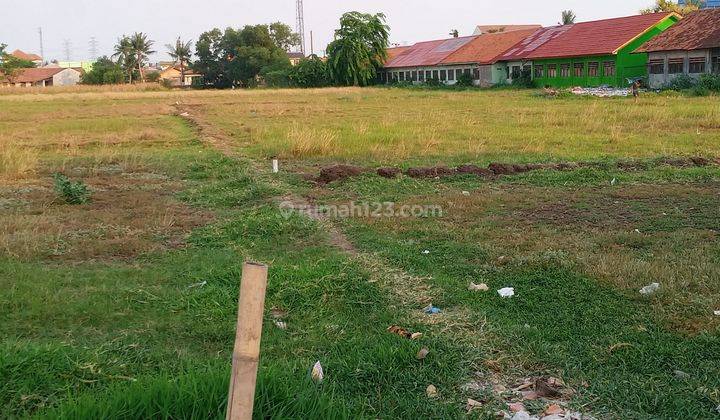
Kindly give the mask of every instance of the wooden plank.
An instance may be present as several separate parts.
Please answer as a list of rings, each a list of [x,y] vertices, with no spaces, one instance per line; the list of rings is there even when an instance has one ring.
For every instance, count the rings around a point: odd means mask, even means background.
[[[268,269],[266,265],[251,263],[245,263],[243,268],[239,300],[236,333],[232,362],[232,370],[228,398],[227,420],[251,420],[252,416],[259,357]]]

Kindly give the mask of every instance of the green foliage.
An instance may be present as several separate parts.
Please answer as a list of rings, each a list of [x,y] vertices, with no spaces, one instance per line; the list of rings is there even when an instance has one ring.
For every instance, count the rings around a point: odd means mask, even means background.
[[[698,84],[709,91],[716,92],[720,92],[720,74],[701,74]]]
[[[329,72],[334,82],[341,85],[358,86],[365,86],[375,80],[377,71],[384,63],[387,57],[386,49],[388,45],[389,28],[385,23],[385,16],[381,13],[373,15],[356,12],[349,12],[342,16],[340,22],[340,29],[335,31],[335,40],[327,46]]]
[[[204,76],[205,84],[218,88],[256,86],[258,75],[275,83],[283,80],[283,71],[289,71],[289,61],[285,48],[295,39],[287,25],[283,28],[279,22],[271,25],[264,25],[246,26],[239,30],[228,28],[223,32],[217,28],[201,34],[196,45],[196,53],[198,60],[194,63],[193,68]]]
[[[460,87],[472,87],[473,85],[473,78],[471,74],[468,74],[463,72],[457,79],[457,81],[456,85]]]
[[[180,68],[180,77],[181,85],[184,85],[185,81],[185,74],[186,68],[192,56],[192,41],[183,42],[181,38],[178,37],[175,44],[166,44],[168,54]]]
[[[684,16],[700,9],[705,2],[704,0],[686,0],[684,5],[681,5],[671,0],[656,0],[656,3],[650,7],[640,11],[641,14],[648,14],[664,12],[674,12]]]
[[[100,57],[93,65],[92,69],[81,76],[81,83],[91,85],[117,84],[125,82],[126,76],[121,66],[117,64],[107,57]]]
[[[149,82],[156,83],[159,81],[160,77],[160,73],[157,71],[150,71],[152,72],[148,72],[145,76],[147,81]]]
[[[427,78],[425,82],[425,85],[431,87],[439,87],[444,85],[440,80],[439,78]]]
[[[690,89],[696,85],[697,81],[688,75],[686,74],[682,74],[677,76],[669,83],[668,87],[669,89],[678,91]]]
[[[289,75],[290,80],[293,86],[305,88],[314,88],[327,86],[331,84],[329,77],[328,68],[326,62],[316,56],[311,56],[310,58],[301,60],[299,64],[293,68]]]
[[[128,76],[128,80],[131,84],[136,70],[137,70],[142,81],[146,80],[142,69],[147,61],[149,56],[155,52],[152,48],[154,41],[150,40],[147,35],[141,32],[136,32],[130,36],[123,35],[114,47],[114,53],[112,57],[117,59],[117,63],[124,69]]]
[[[560,24],[563,25],[567,25],[574,24],[576,20],[576,15],[574,11],[570,10],[563,10],[561,14],[561,19]]]
[[[6,52],[7,44],[0,44],[0,73],[4,74],[7,79],[11,81],[25,68],[33,68],[37,66],[34,63],[30,61],[20,59]]]
[[[84,204],[88,202],[91,194],[87,186],[81,181],[72,182],[67,176],[60,173],[56,173],[53,175],[54,181],[54,186],[56,193],[62,197],[68,204]]]
[[[294,33],[288,25],[281,22],[275,22],[268,25],[269,34],[274,44],[283,51],[289,51],[294,46],[298,46],[300,43],[300,36],[298,33]]]
[[[534,88],[535,86],[534,80],[532,78],[531,70],[527,69],[523,69],[520,74],[520,76],[513,79],[511,84],[516,87],[525,88]]]

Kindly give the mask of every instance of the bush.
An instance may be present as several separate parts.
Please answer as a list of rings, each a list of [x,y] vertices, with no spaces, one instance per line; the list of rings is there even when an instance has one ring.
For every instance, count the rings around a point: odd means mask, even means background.
[[[714,92],[720,92],[720,75],[716,74],[704,74],[700,76],[699,85],[708,90]]]
[[[682,74],[677,76],[669,83],[668,87],[669,89],[678,91],[687,90],[693,88],[697,84],[696,80],[689,76],[690,75]]]
[[[311,58],[301,60],[299,64],[292,69],[289,76],[291,83],[295,86],[305,88],[325,87],[331,84],[328,69],[326,62],[320,59],[316,56],[309,57]]]
[[[119,84],[125,82],[125,74],[120,66],[115,63],[107,57],[101,57],[93,65],[92,70],[83,74],[81,78],[82,84],[96,85],[111,84]]]
[[[457,82],[456,84],[457,86],[466,87],[472,87],[473,85],[473,79],[471,74],[463,73],[457,78]]]
[[[156,83],[159,81],[160,77],[160,73],[156,71],[154,71],[147,73],[145,76],[147,82]]]
[[[60,173],[56,173],[53,175],[54,181],[54,187],[56,192],[69,204],[84,204],[88,202],[91,194],[87,186],[81,181],[73,182],[66,176]]]
[[[523,88],[534,88],[535,86],[534,80],[532,78],[532,74],[530,69],[523,69],[521,72],[519,77],[513,78],[512,83],[513,86]]]
[[[425,83],[427,86],[434,87],[439,87],[443,85],[443,83],[437,78],[428,78]]]
[[[709,89],[704,86],[700,84],[698,84],[689,90],[690,95],[692,96],[701,97],[708,96],[710,92]]]

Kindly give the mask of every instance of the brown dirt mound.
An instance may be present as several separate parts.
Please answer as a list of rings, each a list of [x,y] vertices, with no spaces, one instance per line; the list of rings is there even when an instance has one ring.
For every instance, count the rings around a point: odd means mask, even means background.
[[[316,180],[318,182],[327,184],[334,181],[341,180],[360,175],[364,172],[363,168],[357,166],[345,165],[336,165],[321,169],[320,173]]]
[[[385,167],[377,169],[377,173],[378,175],[384,178],[392,179],[395,178],[401,174],[401,170],[399,168],[391,167]]]
[[[406,175],[412,178],[431,178],[451,176],[455,174],[455,170],[449,168],[445,166],[439,166],[435,167],[427,167],[411,168],[406,171]]]
[[[462,165],[457,168],[457,173],[462,174],[469,174],[486,177],[494,176],[496,174],[492,170],[485,168],[480,167],[476,165]]]
[[[491,163],[488,168],[496,175],[510,175],[516,173],[515,166],[518,165],[509,164],[495,163]]]

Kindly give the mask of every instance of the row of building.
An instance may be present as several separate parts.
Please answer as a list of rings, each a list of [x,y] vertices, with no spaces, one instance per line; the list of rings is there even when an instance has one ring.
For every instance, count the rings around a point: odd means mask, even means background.
[[[586,86],[626,86],[634,80],[645,79],[652,88],[664,87],[681,73],[696,78],[705,73],[720,73],[720,9],[707,9],[692,13],[684,18],[675,13],[655,13],[543,28],[539,25],[515,25],[488,27],[478,27],[473,36],[422,42],[406,47],[389,48],[385,66],[377,73],[380,83],[404,82],[421,83],[434,79],[446,84],[455,84],[464,75],[470,75],[475,85],[488,86],[511,83],[523,74],[528,75],[540,86],[563,87]]]

